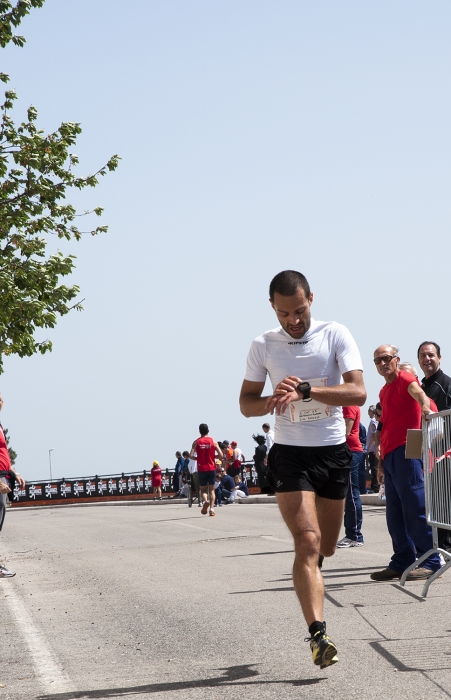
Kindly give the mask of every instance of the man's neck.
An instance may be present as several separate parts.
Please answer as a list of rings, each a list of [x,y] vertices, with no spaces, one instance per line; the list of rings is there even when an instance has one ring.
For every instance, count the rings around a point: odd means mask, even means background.
[[[394,371],[396,372],[391,373],[385,377],[385,380],[387,384],[390,384],[394,382],[397,378],[399,374],[399,370]]]
[[[440,367],[438,367],[434,372],[430,372],[426,373],[425,371],[425,379],[429,379],[435,376],[440,371]]]

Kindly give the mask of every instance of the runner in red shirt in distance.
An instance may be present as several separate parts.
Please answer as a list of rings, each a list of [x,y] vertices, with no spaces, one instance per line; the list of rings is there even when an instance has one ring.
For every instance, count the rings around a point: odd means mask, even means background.
[[[197,462],[199,483],[203,504],[201,514],[207,514],[209,505],[210,505],[210,516],[215,516],[214,508],[215,496],[215,483],[216,473],[215,456],[217,455],[222,460],[223,454],[216,441],[208,436],[209,430],[207,424],[199,424],[199,430],[201,437],[194,441],[191,449],[190,458],[193,459],[195,453],[197,453]]]

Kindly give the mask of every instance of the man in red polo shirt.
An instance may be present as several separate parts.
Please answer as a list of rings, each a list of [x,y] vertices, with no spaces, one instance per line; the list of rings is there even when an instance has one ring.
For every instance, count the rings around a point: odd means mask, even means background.
[[[15,470],[12,466],[5,437],[2,427],[0,423],[0,532],[2,529],[6,512],[6,502],[7,494],[11,489],[11,476],[15,477],[21,489],[25,486],[25,482],[21,476]],[[4,565],[0,565],[0,578],[13,577],[16,572],[9,571]],[[0,394],[0,412],[3,407],[3,399]]]
[[[210,516],[214,516],[216,469],[215,459],[216,453],[220,460],[224,456],[216,441],[208,436],[209,430],[207,424],[199,424],[199,430],[201,437],[194,441],[191,449],[190,458],[193,459],[195,453],[197,453],[197,465],[199,482],[203,503],[201,513],[206,515],[210,504]]]
[[[380,402],[382,406],[380,447],[381,455],[379,460],[378,475],[379,481],[383,478],[385,486],[387,526],[392,540],[394,552],[388,567],[371,575],[371,579],[378,581],[386,581],[400,579],[405,569],[433,547],[432,530],[426,521],[423,469],[422,460],[405,458],[405,449],[407,430],[421,428],[422,416],[431,413],[431,402],[419,385],[417,378],[412,373],[399,370],[398,348],[390,345],[382,345],[374,352],[374,362],[380,375],[385,379],[385,385],[380,392]],[[434,553],[423,562],[421,566],[414,569],[407,575],[407,580],[427,579],[441,567],[438,554]]]

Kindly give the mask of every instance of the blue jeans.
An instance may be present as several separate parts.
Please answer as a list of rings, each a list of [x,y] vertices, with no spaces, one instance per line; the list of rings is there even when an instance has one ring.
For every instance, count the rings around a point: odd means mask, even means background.
[[[421,460],[405,458],[405,446],[403,445],[388,453],[384,459],[384,477],[386,501],[386,518],[388,530],[392,540],[394,553],[388,567],[400,574],[433,546],[432,535],[432,529],[426,522],[423,467]],[[441,567],[438,554],[433,554],[424,561],[420,566],[436,571]]]
[[[345,502],[344,524],[345,528],[345,536],[351,540],[360,542],[364,541],[361,531],[362,521],[362,505],[360,497],[360,468],[364,458],[363,452],[352,451],[352,458],[350,468],[350,479]]]

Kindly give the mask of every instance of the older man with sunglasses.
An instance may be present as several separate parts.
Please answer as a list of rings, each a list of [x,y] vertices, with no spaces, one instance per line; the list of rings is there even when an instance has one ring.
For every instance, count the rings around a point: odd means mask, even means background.
[[[422,416],[431,413],[431,402],[419,385],[417,378],[411,373],[399,369],[398,349],[391,345],[382,345],[374,352],[374,362],[378,372],[385,379],[385,385],[380,392],[380,402],[382,406],[380,450],[381,454],[378,469],[378,479],[385,482],[386,510],[387,527],[392,540],[394,552],[388,567],[371,575],[371,579],[378,581],[388,581],[401,578],[403,571],[432,547],[432,531],[426,520],[423,473],[421,460],[405,458],[405,449],[407,429],[420,429]],[[439,554],[433,554],[424,561],[421,566],[412,570],[406,580],[419,580],[429,578],[440,566]]]

